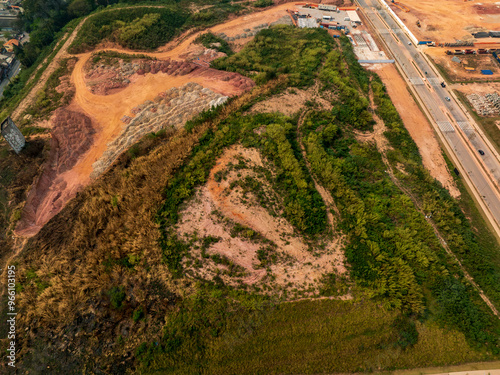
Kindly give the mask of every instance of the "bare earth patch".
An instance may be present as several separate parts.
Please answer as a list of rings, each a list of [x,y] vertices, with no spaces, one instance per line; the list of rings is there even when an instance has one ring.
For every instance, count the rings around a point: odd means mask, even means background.
[[[279,112],[285,115],[290,116],[296,113],[297,111],[302,109],[308,100],[313,100],[320,103],[325,110],[331,110],[332,106],[330,102],[317,96],[315,88],[311,88],[307,90],[293,89],[289,88],[284,92],[268,99],[257,103],[250,109],[249,113],[266,113]]]
[[[267,181],[256,174],[255,167],[272,168],[256,149],[246,149],[238,145],[227,149],[210,173],[208,183],[199,190],[189,204],[181,213],[181,219],[178,229],[178,235],[191,238],[195,233],[198,238],[206,236],[215,236],[221,239],[206,250],[209,255],[219,254],[224,256],[242,270],[240,277],[233,278],[221,273],[228,268],[202,257],[201,250],[193,252],[192,256],[202,264],[200,268],[190,267],[191,271],[194,275],[203,276],[218,274],[227,282],[259,285],[271,290],[288,290],[295,289],[306,292],[305,296],[317,293],[319,281],[326,273],[341,275],[346,272],[341,244],[338,236],[332,239],[322,239],[318,246],[311,246],[297,233],[289,222],[280,215],[272,216],[268,208],[262,207],[252,193],[244,194],[242,188],[230,186],[248,176],[258,179],[267,195],[272,195],[272,189]],[[264,266],[257,255],[259,251],[270,247],[276,259]],[[248,231],[257,233],[262,237],[259,241],[248,236],[234,235],[234,224],[242,226]],[[238,164],[239,160],[245,160],[245,169],[233,170],[230,166]],[[224,180],[217,176],[222,173],[226,174]]]
[[[437,43],[453,42],[457,39],[472,38],[469,31],[472,25],[476,28],[483,28],[487,30],[495,30],[499,22],[497,12],[498,7],[497,0],[481,0],[480,5],[474,1],[452,0],[421,0],[419,1],[402,1],[403,4],[411,10],[408,12],[404,12],[396,7],[392,6],[392,8],[398,15],[412,32],[418,40],[431,40]],[[421,28],[417,27],[416,22],[418,19],[421,24]]]
[[[387,88],[388,93],[403,121],[406,128],[417,145],[424,165],[430,172],[431,176],[439,181],[450,193],[454,197],[459,197],[460,193],[454,183],[442,154],[442,151],[436,137],[433,129],[424,115],[408,91],[405,83],[394,67],[394,66],[387,64],[377,71]]]

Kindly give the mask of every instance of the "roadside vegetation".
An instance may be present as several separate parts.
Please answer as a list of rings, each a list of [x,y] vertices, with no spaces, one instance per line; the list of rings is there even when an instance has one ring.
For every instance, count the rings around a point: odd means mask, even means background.
[[[493,359],[500,356],[500,324],[443,246],[445,242],[498,307],[500,300],[500,267],[498,245],[483,226],[473,227],[460,206],[424,169],[417,147],[404,126],[379,77],[359,67],[346,37],[337,42],[324,31],[278,26],[260,32],[241,52],[214,61],[212,66],[250,76],[259,84],[251,91],[187,122],[185,128],[149,134],[125,153],[105,175],[83,190],[29,242],[18,261],[19,301],[24,310],[18,321],[19,331],[36,332],[40,342],[64,342],[66,346],[39,346],[21,336],[19,346],[23,351],[21,370],[34,370],[40,362],[59,373],[71,373],[76,368],[102,371],[177,374],[206,373],[317,373],[375,371]],[[207,181],[218,158],[232,145],[255,149],[275,167],[265,175],[284,209],[275,211],[293,225],[294,233],[310,245],[313,254],[318,238],[328,235],[327,205],[316,188],[315,180],[332,196],[337,230],[343,237],[348,277],[325,272],[321,295],[337,295],[337,288],[348,294],[345,300],[336,299],[292,301],[286,294],[261,293],[257,288],[228,286],[219,278],[189,278],[185,261],[197,247],[209,259],[238,274],[239,268],[226,257],[207,254],[208,247],[220,240],[215,236],[202,238],[196,243],[180,238],[176,230],[183,207]],[[179,26],[195,19],[174,10],[146,8],[116,11],[129,20],[129,28],[109,12],[93,17],[75,40],[74,49],[87,50],[104,38],[149,49],[160,39],[147,40],[148,28],[158,27],[170,39],[176,30],[166,23],[177,13]],[[290,87],[312,88],[334,107],[326,111],[313,98],[291,118],[277,112],[252,114],[247,111],[257,102],[282,92]],[[378,118],[383,121],[388,148],[382,150],[374,141],[360,141],[359,135],[371,135]],[[49,111],[60,98],[53,93],[55,77],[47,83],[48,102],[38,108],[39,112]],[[264,235],[241,225],[234,225],[232,233],[263,242]],[[257,193],[259,182],[250,178],[239,181],[239,187]],[[258,258],[264,268],[272,261],[272,251]],[[0,179],[12,181],[8,172]],[[269,203],[261,196],[262,206]],[[0,189],[0,199],[7,197]]]
[[[92,49],[100,42],[106,39],[116,43],[125,48],[140,50],[152,50],[169,41],[186,21],[188,14],[178,9],[170,8],[139,7],[135,8],[118,9],[111,11],[106,11],[98,13],[87,19],[73,42],[67,51],[74,54],[88,51]]]

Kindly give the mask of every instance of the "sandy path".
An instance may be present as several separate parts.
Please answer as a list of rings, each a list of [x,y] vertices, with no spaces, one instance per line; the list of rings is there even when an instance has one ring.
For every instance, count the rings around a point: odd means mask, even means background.
[[[421,155],[424,166],[429,170],[431,175],[441,183],[450,193],[454,197],[459,197],[460,193],[454,183],[442,154],[441,148],[438,142],[433,129],[424,115],[408,91],[406,84],[395,68],[392,64],[386,64],[376,71],[383,81],[387,88],[388,93],[403,121],[406,128],[417,145]]]

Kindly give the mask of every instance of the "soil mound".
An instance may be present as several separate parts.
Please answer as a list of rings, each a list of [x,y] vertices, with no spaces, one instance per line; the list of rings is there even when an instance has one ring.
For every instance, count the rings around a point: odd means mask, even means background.
[[[50,155],[42,173],[29,192],[22,216],[16,227],[16,233],[23,235],[34,235],[47,222],[60,211],[69,200],[74,196],[81,186],[77,180],[71,178],[70,170],[76,163],[79,157],[89,150],[93,142],[94,130],[90,118],[79,112],[61,108],[56,111],[53,119],[53,123]]]

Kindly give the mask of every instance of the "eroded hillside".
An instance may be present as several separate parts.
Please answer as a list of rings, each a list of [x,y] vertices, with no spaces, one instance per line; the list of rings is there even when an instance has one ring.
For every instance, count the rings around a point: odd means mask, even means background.
[[[69,108],[57,110],[50,121],[81,123],[89,137],[82,139],[54,128],[53,134],[76,146],[73,154],[56,154],[64,162],[45,171],[51,184],[59,183],[66,172],[78,173],[84,185],[41,226],[16,258],[20,313],[17,321],[20,369],[33,372],[78,373],[333,373],[442,365],[497,358],[500,323],[469,281],[473,278],[494,307],[500,304],[500,263],[484,245],[492,236],[473,227],[462,208],[471,208],[455,199],[425,168],[418,150],[377,75],[359,67],[346,37],[337,42],[324,30],[305,30],[277,24],[256,34],[238,53],[212,61],[211,68],[176,62],[180,50],[126,57],[123,53],[81,54],[71,74],[76,96]],[[44,210],[58,199],[30,199]],[[234,21],[213,31],[230,30]]]

